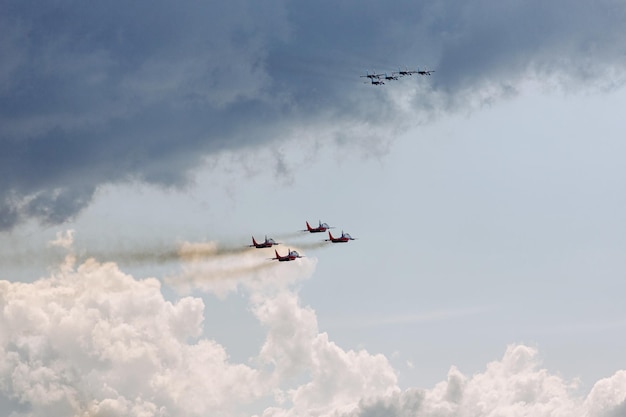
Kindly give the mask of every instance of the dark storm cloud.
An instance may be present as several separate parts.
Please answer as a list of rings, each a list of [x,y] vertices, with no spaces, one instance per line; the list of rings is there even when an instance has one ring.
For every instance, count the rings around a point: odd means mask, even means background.
[[[133,180],[168,186],[181,186],[206,155],[220,150],[256,146],[286,135],[290,127],[301,125],[355,123],[396,123],[392,97],[363,84],[358,75],[370,70],[391,72],[401,66],[436,68],[436,76],[416,81],[429,86],[447,105],[463,105],[459,98],[488,87],[514,90],[517,82],[527,76],[563,77],[575,83],[606,83],[610,74],[624,72],[626,44],[626,5],[618,0],[554,2],[526,1],[426,2],[406,1],[386,2],[344,1],[290,2],[280,1],[182,2],[150,1],[91,3],[68,1],[14,1],[1,1],[0,34],[0,229],[8,229],[27,217],[54,224],[66,220],[88,205],[98,185]],[[434,103],[422,97],[414,102],[415,112]]]

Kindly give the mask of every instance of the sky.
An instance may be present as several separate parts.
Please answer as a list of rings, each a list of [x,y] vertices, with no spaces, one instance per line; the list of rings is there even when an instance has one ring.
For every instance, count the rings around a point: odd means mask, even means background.
[[[626,94],[626,5],[620,1],[520,2],[301,2],[236,0],[225,4],[204,1],[108,3],[2,1],[0,21],[0,243],[0,408],[7,416],[420,416],[559,416],[616,417],[626,415],[626,309],[624,305],[625,198],[622,192]],[[274,250],[249,248],[251,236],[276,238],[279,254],[293,248],[305,256],[293,262],[270,262]],[[327,235],[302,233],[306,220],[315,225],[320,220],[358,239],[343,245],[324,242]],[[389,73],[407,68],[434,69],[432,76],[411,75],[376,86],[360,76],[368,72]]]

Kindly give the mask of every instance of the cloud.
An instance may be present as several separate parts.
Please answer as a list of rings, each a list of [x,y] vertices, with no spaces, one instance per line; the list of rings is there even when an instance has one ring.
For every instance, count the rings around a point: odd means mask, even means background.
[[[204,302],[198,297],[184,297],[172,302],[163,299],[160,282],[153,278],[138,280],[124,273],[113,262],[101,263],[91,258],[77,265],[71,251],[62,265],[49,277],[30,283],[0,281],[0,402],[11,407],[12,416],[86,415],[93,416],[149,416],[242,415],[242,408],[264,397],[271,397],[288,378],[281,362],[283,357],[292,357],[295,364],[304,358],[296,347],[317,338],[317,325],[314,311],[299,305],[296,295],[285,290],[299,276],[296,262],[285,265],[264,277],[249,276],[250,283],[240,274],[237,280],[252,291],[251,302],[261,323],[271,329],[254,366],[230,362],[226,350],[216,341],[202,333]],[[209,281],[228,280],[228,263],[221,263],[222,276],[217,276],[214,269],[206,269]],[[70,248],[72,233],[57,235],[54,244]],[[195,253],[206,244],[187,244],[185,253]],[[333,348],[333,356],[343,352],[322,340],[319,349]],[[302,326],[302,333],[295,335],[279,329]],[[361,351],[360,360],[369,355]],[[304,354],[312,356],[310,347]],[[309,265],[315,265],[314,260],[307,260]],[[377,362],[386,362],[379,356]]]
[[[0,228],[7,230],[29,217],[55,225],[75,216],[90,203],[99,186],[134,181],[176,188],[188,183],[190,175],[209,156],[227,150],[252,150],[279,138],[308,142],[328,139],[338,145],[369,147],[382,142],[381,153],[399,132],[417,122],[427,121],[434,114],[512,94],[528,78],[572,88],[608,88],[623,83],[626,8],[620,1],[570,2],[567,8],[538,1],[501,3],[487,0],[469,5],[444,3],[397,1],[392,7],[378,2],[318,2],[313,5],[275,0],[262,3],[240,0],[218,5],[202,1],[177,6],[167,2],[108,3],[106,7],[88,7],[70,0],[36,6],[18,1],[8,1],[0,25],[0,101]],[[391,83],[374,91],[357,77],[366,70],[392,71],[404,65],[436,68],[435,77],[402,79],[402,89]],[[277,165],[279,173],[288,163],[279,158]]]
[[[345,408],[349,409],[362,398],[369,398],[387,394],[397,388],[397,376],[384,355],[373,355],[364,350],[356,351],[345,351],[328,339],[328,334],[319,332],[315,312],[309,307],[300,307],[297,295],[293,293],[283,293],[274,297],[262,300],[254,309],[255,314],[261,323],[268,328],[268,333],[258,359],[263,363],[271,363],[276,369],[275,376],[283,383],[295,380],[297,376],[305,376],[310,380],[281,392],[280,398],[289,400],[290,408],[270,407],[263,412],[263,416],[288,416],[329,415]]]
[[[438,384],[432,390],[410,389],[399,392],[372,402],[363,401],[357,409],[342,415],[356,417],[384,415],[386,416],[453,417],[475,416],[479,417],[496,416],[511,417],[524,415],[541,416],[558,416],[603,417],[615,416],[624,410],[626,399],[625,371],[619,371],[611,377],[597,382],[586,398],[579,398],[574,393],[577,384],[568,382],[540,367],[537,349],[522,345],[511,345],[507,349],[502,359],[488,364],[485,371],[469,377],[464,375],[454,367],[450,369],[447,380]]]
[[[199,296],[184,296],[170,302],[164,298],[162,284],[155,278],[137,279],[123,272],[114,262],[101,263],[92,258],[79,264],[71,251],[64,262],[48,276],[31,283],[0,281],[0,407],[12,417],[64,416],[69,415],[109,417],[128,416],[263,416],[416,416],[421,417],[558,416],[615,417],[622,415],[626,405],[626,370],[596,382],[586,398],[575,395],[577,385],[540,367],[538,350],[524,345],[510,345],[501,359],[489,363],[484,371],[468,377],[452,365],[446,379],[432,388],[399,388],[396,373],[385,356],[361,350],[345,350],[332,341],[328,334],[319,329],[314,308],[303,305],[293,284],[309,275],[316,262],[307,258],[258,272],[242,273],[235,280],[248,297],[250,310],[266,333],[256,355],[245,363],[232,362],[226,349],[203,328],[205,302]],[[217,271],[212,263],[195,270],[190,291],[222,291],[201,281],[203,271],[208,282],[219,281],[221,272],[236,265],[225,261]],[[54,243],[70,249],[72,233],[59,234]]]
[[[69,229],[63,232],[57,232],[56,239],[48,243],[51,246],[56,246],[65,249],[66,251],[70,251],[73,245],[74,237],[74,230]]]
[[[0,282],[2,313],[0,319],[2,330],[0,350],[0,396],[7,400],[16,402],[26,409],[23,414],[16,409],[16,416],[72,415],[109,416],[143,415],[148,416],[177,415],[204,415],[210,411],[215,415],[231,415],[229,409],[238,401],[249,401],[260,394],[259,372],[245,365],[229,363],[226,350],[214,341],[201,337],[204,305],[201,299],[190,297],[181,298],[174,303],[164,300],[159,282],[155,279],[136,280],[121,272],[113,263],[101,264],[92,259],[74,268],[64,268],[52,276],[29,284]]]

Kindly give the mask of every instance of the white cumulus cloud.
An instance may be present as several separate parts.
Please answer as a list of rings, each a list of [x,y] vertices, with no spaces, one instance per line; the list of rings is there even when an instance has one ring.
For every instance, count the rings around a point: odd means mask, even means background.
[[[239,401],[247,401],[259,395],[259,372],[245,365],[230,363],[224,348],[215,341],[201,337],[204,305],[200,298],[184,297],[173,303],[163,299],[160,282],[155,279],[138,280],[120,271],[114,263],[101,264],[92,259],[75,268],[65,268],[50,277],[26,284],[0,281],[0,365],[0,396],[26,406],[27,411],[16,416],[72,415],[117,416],[206,415],[231,415],[229,411]],[[59,410],[57,415],[50,410]]]
[[[368,402],[364,400],[356,409],[342,415],[353,417],[389,416],[442,417],[610,417],[623,416],[626,409],[626,376],[624,371],[619,371],[611,377],[597,382],[585,399],[575,395],[576,384],[568,381],[541,368],[536,349],[522,345],[511,345],[507,349],[502,359],[488,364],[485,371],[471,376],[466,376],[453,366],[450,370],[447,379],[431,389],[410,389]]]

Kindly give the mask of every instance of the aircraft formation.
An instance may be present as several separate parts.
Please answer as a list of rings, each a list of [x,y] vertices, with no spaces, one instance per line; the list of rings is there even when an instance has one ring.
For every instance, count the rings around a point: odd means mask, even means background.
[[[320,233],[328,232],[329,238],[324,240],[325,242],[338,243],[346,243],[355,239],[348,234],[342,231],[341,236],[333,236],[329,229],[335,228],[319,221],[318,227],[312,227],[307,220],[306,223],[306,229],[300,230],[301,232]],[[292,261],[304,257],[297,252],[297,251],[289,249],[286,255],[280,255],[277,249],[275,249],[275,257],[267,259],[269,260],[275,260],[282,262]],[[269,248],[281,244],[273,239],[266,236],[263,242],[258,242],[252,235],[252,244],[247,246],[260,249],[263,248]]]
[[[404,70],[393,71],[390,76],[386,73],[370,73],[367,70],[365,75],[361,75],[360,77],[369,79],[372,85],[384,85],[386,81],[394,81],[406,76],[411,76],[414,74],[425,76],[426,75],[430,76],[436,71],[432,70],[420,70],[419,68],[416,70],[410,70],[407,68]]]

